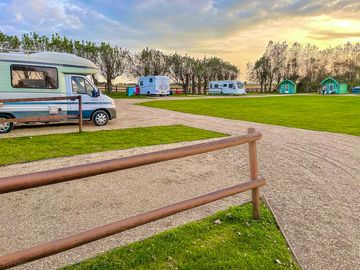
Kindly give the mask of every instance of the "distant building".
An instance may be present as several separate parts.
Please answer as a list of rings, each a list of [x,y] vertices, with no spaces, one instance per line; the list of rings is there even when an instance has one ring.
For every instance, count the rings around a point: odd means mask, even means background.
[[[321,82],[321,87],[322,93],[327,94],[341,94],[348,93],[348,84],[343,82],[339,82],[339,81],[331,77],[328,77]]]
[[[284,80],[279,84],[279,88],[278,90],[280,94],[295,94],[296,92],[296,85],[293,81],[289,80]]]

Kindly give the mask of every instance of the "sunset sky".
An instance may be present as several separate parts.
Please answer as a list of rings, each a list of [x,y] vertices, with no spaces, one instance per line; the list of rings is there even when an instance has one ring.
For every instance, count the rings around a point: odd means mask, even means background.
[[[321,47],[333,46],[347,42],[360,42],[360,1],[350,0],[319,0],[315,1],[301,0],[297,1],[247,0],[241,1],[221,0],[217,1],[201,0],[183,0],[103,1],[99,0],[77,1],[58,0],[54,1],[38,0],[0,0],[0,30],[7,34],[21,34],[34,31],[43,35],[50,35],[55,32],[76,39],[88,40],[97,42],[106,41],[134,51],[141,49],[146,46],[157,48],[167,52],[180,52],[199,57],[206,55],[211,56],[219,56],[239,66],[243,77],[246,62],[254,60],[260,56],[269,40],[293,42],[298,41],[302,43],[310,42]]]

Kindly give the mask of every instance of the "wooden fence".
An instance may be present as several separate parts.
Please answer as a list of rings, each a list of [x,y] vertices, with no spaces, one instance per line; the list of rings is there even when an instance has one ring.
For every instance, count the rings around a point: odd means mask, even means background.
[[[170,205],[145,213],[92,229],[58,240],[52,241],[6,255],[0,256],[0,269],[4,269],[42,258],[86,244],[139,226],[166,217],[233,195],[247,191],[252,190],[253,218],[260,218],[259,188],[265,185],[266,181],[258,175],[257,157],[256,148],[256,141],[261,138],[261,133],[257,132],[253,128],[249,128],[246,135],[228,138],[215,141],[155,152],[133,156],[88,164],[40,172],[22,175],[0,178],[0,194],[8,193],[31,188],[59,183],[126,169],[196,155],[247,143],[249,147],[250,181]]]
[[[115,92],[126,92],[126,86],[121,86],[115,85],[113,86],[112,87],[112,91]],[[103,92],[107,92],[108,91],[108,87],[105,85],[104,85],[97,86],[98,89]]]

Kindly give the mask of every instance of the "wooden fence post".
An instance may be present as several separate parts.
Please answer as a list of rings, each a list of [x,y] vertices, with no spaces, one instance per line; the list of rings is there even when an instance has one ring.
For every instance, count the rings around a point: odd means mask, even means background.
[[[250,169],[250,173],[251,181],[253,181],[257,179],[258,175],[257,154],[256,147],[256,141],[252,141],[254,142],[249,142],[249,151]],[[260,209],[259,188],[256,188],[252,189],[252,198],[253,214],[253,218],[257,220],[260,216]],[[248,134],[254,133],[256,129],[252,128],[248,128]]]
[[[83,117],[82,114],[82,98],[80,94],[78,97],[79,103],[78,107],[79,113],[79,132],[82,132]]]

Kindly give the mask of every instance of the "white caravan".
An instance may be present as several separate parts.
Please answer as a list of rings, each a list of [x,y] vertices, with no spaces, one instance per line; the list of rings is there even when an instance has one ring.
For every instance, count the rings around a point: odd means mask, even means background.
[[[231,80],[223,80],[219,81],[210,81],[209,84],[209,89],[208,93],[211,94],[231,94],[235,95],[246,94],[246,92],[244,88],[244,83],[239,81]]]
[[[92,75],[97,73],[97,68],[94,63],[86,59],[69,54],[50,52],[42,52],[38,53],[27,54],[15,53],[0,53],[0,99],[33,98],[67,96],[82,96],[83,120],[92,120],[98,126],[106,125],[109,120],[116,118],[116,109],[114,100],[103,94],[96,88],[92,81]],[[74,101],[66,100],[59,100],[55,101],[11,102],[0,103],[0,119],[17,118],[55,115],[78,115],[78,100]],[[11,131],[13,127],[13,123],[0,123],[0,133],[5,133]]]
[[[144,76],[139,78],[138,85],[140,89],[140,94],[143,95],[169,95],[170,93],[170,78],[167,76]]]

